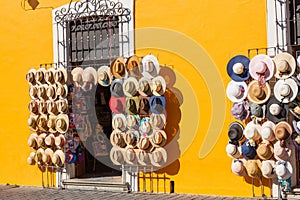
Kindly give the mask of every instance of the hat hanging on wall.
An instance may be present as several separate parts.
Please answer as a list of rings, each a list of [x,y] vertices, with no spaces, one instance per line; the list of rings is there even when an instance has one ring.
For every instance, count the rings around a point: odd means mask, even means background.
[[[119,97],[111,96],[109,103],[109,106],[112,112],[116,114],[119,114],[124,113],[125,109],[125,97]]]
[[[275,169],[276,165],[275,161],[273,160],[263,160],[262,163],[261,172],[262,170],[262,175],[266,178],[271,179],[276,177]]]
[[[237,145],[230,142],[226,145],[226,152],[228,156],[228,157],[232,158],[236,158],[237,159],[241,157],[241,152],[240,152],[241,150]]]
[[[27,122],[30,130],[34,132],[38,131],[37,121],[38,115],[30,115],[30,117],[29,117]]]
[[[256,141],[260,139],[261,137],[260,132],[261,134],[261,126],[260,124],[256,124],[252,121],[248,123],[245,128],[243,132],[244,135],[247,139]]]
[[[105,86],[106,87],[110,85],[112,81],[113,77],[113,76],[110,70],[110,67],[106,66],[102,66],[97,70],[98,78],[98,82],[101,86]]]
[[[36,72],[35,77],[36,83],[40,85],[42,85],[46,83],[45,78],[46,69],[44,68],[39,68]]]
[[[30,154],[28,158],[27,159],[27,163],[30,165],[35,165],[36,161],[35,163],[36,152],[30,152]]]
[[[46,94],[48,98],[48,99],[52,100],[56,100],[57,98],[57,89],[56,85],[48,85],[46,89]]]
[[[166,83],[163,77],[161,76],[157,76],[153,78],[151,84],[151,90],[153,94],[153,95],[157,96],[161,96],[165,93],[166,89]]]
[[[57,85],[56,89],[56,93],[59,97],[61,99],[65,99],[67,97],[68,93],[68,88],[66,84],[62,85]]]
[[[231,141],[235,141],[237,142],[241,140],[244,136],[243,134],[244,128],[242,124],[238,122],[234,122],[230,124],[228,130],[228,136]]]
[[[63,166],[63,165],[65,162],[65,155],[63,151],[59,149],[55,151],[53,155],[52,160],[53,164],[57,165],[58,166]]]
[[[166,116],[163,112],[163,114],[151,114],[150,116],[151,122],[154,128],[157,129],[163,129],[166,123]]]
[[[39,110],[38,109],[38,101],[34,100],[31,100],[28,105],[28,110],[29,110],[31,114],[38,114]]]
[[[262,177],[262,173],[261,170],[262,164],[260,160],[259,159],[255,159],[253,160],[247,160],[245,164],[245,167],[248,175],[253,178],[260,178]]]
[[[43,115],[44,114],[48,114],[47,109],[47,102],[42,100],[38,101],[38,106],[39,114]]]
[[[125,162],[131,165],[133,165],[137,164],[137,157],[136,152],[133,146],[129,145],[127,146],[126,146],[124,154]]]
[[[127,145],[130,145],[134,147],[132,148],[135,148],[137,144],[138,140],[140,137],[140,135],[138,131],[136,130],[128,130],[124,135],[124,140]]]
[[[293,169],[291,163],[288,161],[278,161],[277,160],[276,165],[275,171],[279,179],[284,180],[288,180],[286,179],[290,178],[293,173]]]
[[[123,82],[125,82],[121,79],[116,79],[112,81],[110,88],[111,95],[115,97],[124,97],[123,86]]]
[[[68,112],[68,103],[67,99],[60,99],[56,101],[55,101],[57,108],[59,112],[59,113],[63,114]]]
[[[256,144],[251,142],[252,141],[246,140],[242,145],[241,149],[243,157],[247,159],[253,159],[255,158],[257,154],[256,149]]]
[[[30,135],[28,139],[28,146],[34,148],[35,150],[38,146],[37,142],[38,138],[38,135],[34,133],[30,134]]]
[[[150,112],[150,102],[149,104],[150,97],[145,97],[140,95],[139,98],[139,104],[138,109],[139,107],[138,113],[139,115],[144,116],[148,116]]]
[[[286,161],[290,159],[291,155],[292,151],[291,153],[291,148],[288,147],[290,146],[281,146],[281,142],[279,141],[277,141],[274,145],[274,158],[278,161]]]
[[[293,79],[289,78],[288,79],[280,80],[277,81],[274,86],[274,95],[276,99],[280,102],[284,103],[288,103],[292,101],[297,97],[298,91],[298,86],[296,82]]]
[[[244,100],[247,96],[248,92],[248,87],[246,83],[244,82],[238,82],[231,80],[228,84],[226,90],[227,97],[233,102],[240,102]]]
[[[151,154],[150,156],[151,164],[156,167],[162,167],[167,163],[167,159],[168,157],[167,152],[165,148],[159,147],[161,148],[156,148]]]
[[[250,115],[250,106],[248,102],[249,101],[240,101],[242,102],[237,102],[233,103],[233,105],[231,109],[231,113],[234,118],[238,120],[243,121],[247,119]]]
[[[167,135],[165,131],[157,129],[155,129],[152,134],[151,134],[149,138],[152,145],[152,146],[157,147],[162,147],[166,144],[167,140]]]
[[[270,142],[273,142],[275,139],[274,131],[275,127],[275,123],[274,123],[271,121],[266,121],[262,124],[261,131],[261,136],[263,140],[266,140]]]
[[[259,82],[259,86],[264,87],[264,84],[273,77],[274,73],[274,65],[273,61],[268,55],[262,54],[258,54],[251,59],[249,65],[249,72],[251,77]]]
[[[164,112],[166,107],[166,100],[164,96],[151,96],[149,101],[150,105],[150,112],[156,114],[160,114]]]
[[[153,128],[151,123],[151,119],[149,117],[145,117],[141,119],[140,124],[139,130],[140,134],[144,137],[147,137],[151,135],[153,131]]]
[[[66,133],[68,131],[69,127],[69,119],[68,115],[64,114],[59,114],[57,117],[57,118],[55,122],[56,126],[56,130],[60,133]]]
[[[33,85],[37,84],[36,83],[35,77],[36,73],[36,70],[34,69],[30,69],[26,74],[26,79],[28,83],[28,84]]]
[[[269,100],[267,104],[266,115],[267,119],[275,123],[286,120],[287,110],[286,105],[281,103],[276,98],[272,96]]]
[[[55,139],[55,143],[56,147],[61,148],[63,148],[66,143],[66,139],[64,135],[62,134],[60,134],[56,136]]]
[[[284,121],[282,121],[277,124],[276,124],[274,132],[276,139],[281,141],[282,140],[287,140],[291,135],[293,131],[291,126],[288,122]]]
[[[32,100],[34,100],[38,99],[38,86],[31,85],[29,89],[29,95]]]
[[[160,70],[159,71],[159,75],[163,77],[166,83],[166,86],[169,88],[173,88],[173,87],[176,82],[176,75],[174,71],[171,67],[165,66],[161,66]]]
[[[124,154],[125,153],[124,148],[116,147],[118,146],[113,146],[110,152],[110,158],[112,162],[116,165],[121,165],[125,163]]]
[[[231,169],[232,173],[233,173],[238,176],[246,176],[247,174],[247,173],[246,169],[244,165],[246,162],[246,160],[242,159],[234,159],[231,164]]]
[[[124,57],[119,57],[112,61],[112,62],[110,66],[111,72],[114,77],[118,79],[121,79],[127,76],[127,73],[125,65]]]
[[[114,130],[118,130],[125,131],[126,129],[126,118],[124,114],[115,114],[114,116],[113,114],[112,121],[112,126]]]
[[[151,164],[151,160],[150,159],[151,153],[148,151],[143,150],[139,149],[134,150],[136,151],[137,159],[139,164],[145,166],[145,165],[149,165]]]
[[[55,73],[55,69],[53,68],[49,68],[45,73],[45,80],[47,84],[51,85],[55,83],[54,75]]]
[[[250,106],[250,111],[252,119],[253,117],[259,120],[260,121],[264,119],[265,117],[266,108],[265,104],[260,104],[252,103],[251,101]]]
[[[148,152],[149,151],[152,149],[152,146],[148,137],[142,136],[141,136],[138,142],[137,147],[140,149]]]
[[[254,80],[250,82],[248,86],[248,100],[251,102],[258,104],[262,104],[266,102],[270,97],[271,93],[271,89],[269,84],[267,83],[265,83],[265,87],[262,88],[259,84],[259,82],[255,80]]]
[[[47,115],[39,115],[38,119],[37,120],[37,125],[39,130],[44,132],[48,131],[47,120],[48,120]]]
[[[48,86],[47,84],[42,84],[44,85],[39,85],[37,88],[37,95],[39,100],[46,100],[48,99],[46,90]]]
[[[59,111],[58,112],[58,108],[56,102],[52,100],[48,100],[46,101],[47,107],[47,112],[52,115],[57,115]]]
[[[140,78],[138,82],[139,84],[138,90],[140,95],[145,96],[151,96],[152,92],[151,91],[151,81],[150,79],[146,77],[141,77],[143,78]]]
[[[142,72],[141,72],[143,76],[151,79],[156,76],[159,72],[160,71],[160,67],[159,63],[157,59],[154,55],[149,54],[142,58]]]
[[[58,132],[56,130],[56,122],[57,116],[55,115],[50,114],[48,118],[47,125],[49,129],[48,129],[50,133],[54,133]]]
[[[266,141],[264,141],[260,143],[257,148],[257,153],[258,157],[262,160],[268,160],[272,158],[273,156],[274,150],[273,146],[270,142]]]
[[[126,101],[125,111],[128,115],[129,114],[133,115],[138,114],[139,108],[139,99],[136,95],[136,97],[127,97],[125,101]]]
[[[88,67],[83,70],[83,74],[82,79],[83,77],[83,82],[82,89],[85,91],[89,91],[91,90],[93,85],[97,85],[98,80],[97,73],[96,69],[92,67]]]
[[[65,84],[67,81],[67,73],[66,69],[62,67],[58,67],[55,72],[54,77],[55,83],[58,84]]]
[[[241,55],[239,55],[230,59],[230,60],[227,65],[227,73],[231,79],[238,82],[245,81],[250,77],[249,71],[249,67],[250,59],[245,56]]]
[[[138,56],[134,55],[130,57],[129,57],[126,62],[126,67],[128,74],[129,77],[134,77],[138,78],[141,77],[140,64],[140,60]]]
[[[43,161],[45,163],[46,163],[50,164],[52,161],[53,155],[54,153],[52,149],[50,148],[46,148],[44,152]]]
[[[132,77],[130,77],[126,79],[123,84],[123,91],[125,96],[130,97],[136,96],[138,91],[139,85],[139,84],[136,78]]]
[[[140,121],[140,116],[138,115],[128,115],[126,116],[126,120],[127,128],[130,130],[138,130]]]
[[[296,62],[293,56],[290,54],[286,52],[283,52],[278,54],[273,58],[273,62],[274,60],[276,70],[274,76],[279,79],[286,79],[290,77],[294,74],[296,67]]]
[[[83,69],[80,67],[74,67],[76,68],[72,69],[71,73],[73,82],[74,82],[76,87],[81,87],[83,84]]]

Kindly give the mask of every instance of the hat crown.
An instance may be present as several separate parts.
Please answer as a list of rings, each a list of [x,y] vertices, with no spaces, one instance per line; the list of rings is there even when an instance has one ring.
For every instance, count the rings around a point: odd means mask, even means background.
[[[234,103],[233,108],[232,106],[231,113],[234,115],[239,115],[239,116],[243,114],[245,110],[246,111],[245,107],[241,104],[235,103]]]
[[[280,114],[281,110],[281,109],[280,105],[276,104],[271,104],[269,108],[270,113],[275,116],[279,114]]]
[[[244,170],[244,166],[242,162],[239,160],[234,160],[232,164],[231,169],[233,173],[241,174]]]
[[[45,76],[45,80],[50,83],[53,83],[54,79],[54,77],[53,72],[48,70],[47,72],[46,70]]]
[[[255,66],[254,64],[254,66],[256,73],[261,74],[265,73],[267,69],[267,64],[265,62],[261,61],[259,62],[257,62]]]
[[[229,92],[230,94],[231,95],[237,98],[241,97],[243,93],[242,86],[240,86],[236,84],[234,84]]]
[[[283,73],[288,71],[289,67],[289,63],[285,60],[279,60],[276,64],[276,66],[279,72]]]
[[[35,74],[32,72],[28,72],[26,75],[26,79],[28,83],[33,83],[35,80]]]
[[[135,157],[135,153],[134,149],[130,148],[128,149],[127,149],[126,153],[126,157],[127,157],[129,161],[134,161]]]
[[[267,127],[262,128],[261,133],[263,139],[268,139],[272,136],[273,132],[272,128],[267,126]]]
[[[240,75],[244,72],[244,65],[242,63],[238,62],[239,63],[235,63],[232,68],[234,73]]]
[[[265,95],[265,93],[263,89],[257,84],[258,85],[254,84],[256,85],[253,85],[252,90],[253,95],[258,99],[263,99]]]
[[[275,131],[276,137],[280,140],[284,140],[288,138],[289,136],[289,134],[285,127],[277,127]]]
[[[155,163],[158,163],[162,161],[162,153],[159,151],[154,151],[152,154],[153,159]]]
[[[153,136],[153,140],[155,144],[161,144],[163,141],[163,137],[161,132],[160,131],[156,131],[158,132],[155,132]]]
[[[49,118],[49,121],[48,119],[47,125],[48,127],[53,129],[54,127],[55,129],[55,119]]]
[[[281,96],[286,97],[291,93],[291,89],[289,85],[285,83],[284,83],[278,88],[279,90],[279,92]]]
[[[256,140],[258,136],[259,133],[258,132],[257,128],[253,126],[251,126],[244,129],[244,134],[247,139],[252,139]]]
[[[231,143],[227,144],[226,148],[226,152],[231,155],[234,155],[237,151],[237,146],[233,144],[229,144]]]
[[[142,137],[139,142],[140,144],[140,149],[144,149],[145,150],[146,148],[147,150],[150,145],[149,139],[144,137]]]
[[[276,166],[276,173],[278,176],[283,177],[287,172],[286,168],[284,164],[280,164]]]

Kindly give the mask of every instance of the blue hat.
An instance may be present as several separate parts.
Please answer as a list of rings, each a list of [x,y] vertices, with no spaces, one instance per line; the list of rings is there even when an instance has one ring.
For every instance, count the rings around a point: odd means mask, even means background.
[[[241,55],[239,55],[230,59],[230,60],[227,65],[227,72],[230,78],[235,81],[240,82],[245,81],[250,78],[249,67],[250,59],[245,56]]]
[[[243,157],[247,159],[253,159],[255,158],[257,154],[256,149],[256,143],[253,147],[249,140],[246,140],[242,145],[241,149]]]
[[[150,99],[149,104],[150,102],[150,112],[155,114],[159,114],[163,113],[164,110],[166,106],[166,100],[164,96],[151,96]]]

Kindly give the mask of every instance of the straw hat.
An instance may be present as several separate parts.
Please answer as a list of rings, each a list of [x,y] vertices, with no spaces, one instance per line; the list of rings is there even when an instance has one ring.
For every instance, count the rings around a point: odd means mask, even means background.
[[[136,78],[132,77],[130,77],[126,79],[123,84],[123,91],[125,96],[130,97],[136,96],[137,92],[138,92],[139,84]]]
[[[257,154],[256,149],[256,145],[255,143],[251,143],[251,141],[247,140],[242,144],[242,145],[241,149],[243,157],[247,159],[253,159],[255,158]]]
[[[129,57],[126,62],[126,68],[128,72],[128,76],[130,77],[134,77],[139,78],[141,76],[140,67],[140,60],[138,56],[134,55],[130,57]]]
[[[154,130],[152,134],[151,134],[149,138],[152,145],[152,146],[157,147],[162,147],[166,144],[167,140],[167,136],[166,132],[162,130],[157,129],[155,130]]]
[[[65,69],[61,67],[60,67],[55,70],[54,79],[57,85],[58,84],[65,84],[67,81],[67,73],[66,69]]]
[[[51,85],[55,83],[54,77],[55,71],[55,69],[53,68],[49,68],[45,73],[45,80],[47,84]]]
[[[64,135],[62,134],[60,134],[56,136],[55,139],[55,145],[58,147],[63,148],[66,143],[66,139]]]
[[[233,173],[238,176],[246,176],[247,174],[247,173],[246,169],[244,165],[247,162],[243,159],[234,159],[231,164],[231,169],[232,173]]]
[[[139,149],[147,151],[151,149],[152,147],[152,146],[148,137],[140,137],[139,141],[138,142],[137,146]]]
[[[260,178],[262,177],[262,173],[261,170],[262,164],[260,160],[259,159],[255,159],[253,160],[247,160],[245,164],[246,170],[248,175],[253,178]]]
[[[98,82],[101,86],[105,86],[106,87],[110,85],[112,81],[113,77],[113,76],[110,70],[110,67],[106,66],[101,66],[97,71],[98,78]]]
[[[241,154],[240,150],[236,144],[232,144],[230,141],[226,146],[226,151],[227,155],[231,158],[236,158],[236,159],[240,158]]]
[[[150,111],[150,107],[149,103],[150,97],[141,96],[140,94],[139,99],[139,101],[138,112],[140,116],[148,116]]]
[[[139,164],[144,166],[149,165],[151,164],[151,160],[150,159],[151,153],[148,151],[143,150],[139,149],[134,150],[136,151],[136,153],[137,159]]]
[[[38,146],[37,142],[38,138],[38,135],[33,133],[31,134],[30,135],[28,139],[28,146],[34,148],[35,150]]]
[[[165,111],[166,105],[166,100],[164,96],[151,96],[149,101],[150,105],[150,112],[156,114],[161,114]]]
[[[83,84],[81,88],[85,91],[90,91],[93,87],[93,85],[97,85],[98,79],[97,75],[97,71],[92,67],[88,67],[84,69],[82,77],[83,79]]]
[[[56,115],[60,112],[58,112],[58,108],[56,102],[52,100],[48,100],[46,103],[47,107],[47,113],[49,113],[51,115]]]
[[[30,154],[28,158],[27,159],[27,163],[30,165],[35,165],[36,161],[35,163],[36,152],[30,152]]]
[[[110,136],[110,141],[112,145],[121,147],[125,147],[126,145],[125,141],[124,140],[124,132],[121,131],[116,129],[116,130],[113,131]]]
[[[63,151],[59,149],[57,150],[53,153],[52,159],[52,163],[55,165],[59,166],[63,166],[65,161],[65,155]]]
[[[48,98],[48,99],[52,100],[56,100],[57,98],[57,89],[56,85],[48,85],[46,89],[46,94]]]
[[[48,134],[45,138],[45,144],[48,146],[53,146],[55,143],[55,137],[53,133]]]
[[[289,111],[293,114],[292,115],[298,119],[300,119],[300,106],[298,105],[294,106],[296,107],[289,107]]]
[[[261,137],[260,132],[261,134],[261,125],[257,124],[256,124],[252,121],[248,123],[245,128],[243,132],[244,136],[248,139],[251,139],[255,141],[259,140]]]
[[[293,169],[291,163],[288,161],[278,161],[277,160],[276,165],[275,171],[279,179],[284,180],[288,180],[286,179],[290,178],[293,173]]]
[[[55,93],[56,91],[57,96],[59,96],[59,98],[63,99],[67,97],[68,93],[68,88],[66,84],[62,84],[64,85],[57,85],[56,89]]]
[[[250,106],[248,102],[249,101],[240,101],[242,102],[237,102],[233,103],[233,105],[231,109],[231,113],[234,118],[238,120],[243,121],[247,119],[250,115],[250,109],[249,111]]]
[[[112,81],[110,88],[111,95],[115,97],[124,97],[123,86],[124,81],[121,79],[114,79],[116,80]]]
[[[274,72],[274,64],[272,59],[267,55],[262,54],[258,54],[251,59],[249,65],[249,72],[251,77],[256,80],[263,79],[266,81],[270,80],[273,76]]]
[[[37,149],[35,157],[35,162],[37,163],[41,163],[44,161],[42,159],[44,155],[45,155],[44,150],[43,148],[38,148],[40,149]]]
[[[243,138],[243,134],[244,128],[242,124],[238,122],[234,122],[230,124],[228,130],[228,136],[231,141],[239,141]]]
[[[125,101],[126,101],[125,112],[125,113],[133,115],[138,114],[139,108],[139,97],[135,96],[136,97],[127,97]]]
[[[43,115],[44,114],[48,114],[47,109],[47,105],[46,101],[42,100],[41,100],[39,101],[38,102],[38,106],[39,114]]]
[[[274,95],[276,99],[280,102],[284,103],[288,103],[294,100],[297,96],[298,90],[298,86],[296,82],[293,79],[289,78],[288,79],[280,80],[277,81],[274,86]]]
[[[125,134],[124,136],[124,140],[127,145],[132,145],[134,148],[137,144],[138,140],[140,136],[139,132],[136,130],[128,130]]]
[[[282,52],[282,53],[277,54],[273,59],[275,66],[276,70],[274,76],[279,79],[286,79],[293,75],[295,71],[296,67],[296,62],[293,56],[290,54],[286,52]]]
[[[248,96],[247,96],[249,101],[258,104],[262,104],[266,102],[270,97],[271,93],[271,89],[269,84],[267,83],[265,83],[265,87],[261,88],[259,85],[259,82],[255,80],[254,80],[250,82],[248,86]]]
[[[36,115],[30,115],[30,116],[27,121],[29,128],[31,131],[36,132],[38,130],[37,121],[38,116]]]
[[[238,82],[245,81],[250,78],[249,70],[249,66],[250,60],[246,56],[240,55],[238,55],[232,58],[231,58],[227,65],[227,73],[231,79]]]
[[[116,114],[119,114],[124,113],[125,109],[125,97],[119,97],[111,96],[109,103],[109,106],[112,112]]]
[[[36,123],[37,123],[38,128],[39,130],[44,132],[48,131],[47,121],[48,119],[47,115],[39,115],[39,116]]]
[[[126,146],[124,154],[125,162],[131,165],[133,165],[137,164],[137,157],[134,147],[130,145]]]
[[[34,100],[38,99],[38,86],[30,85],[29,91],[29,95],[32,100]]]
[[[38,101],[34,100],[31,100],[28,105],[28,110],[29,110],[31,114],[38,114],[38,110],[39,112],[38,107]]]
[[[113,146],[110,152],[110,158],[112,162],[116,165],[121,165],[125,163],[124,156],[124,148],[116,147],[118,146]]]
[[[150,79],[146,77],[141,77],[143,78],[140,78],[138,82],[139,84],[138,91],[140,95],[145,96],[151,96],[152,93],[151,88],[151,81]]]
[[[36,71],[35,69],[30,69],[26,74],[26,79],[28,83],[28,84],[33,85],[37,84],[36,83],[35,77]]]
[[[128,115],[126,116],[126,120],[127,128],[130,130],[137,130],[139,128],[140,116],[138,115]]]
[[[268,102],[266,111],[267,111],[266,115],[267,119],[275,123],[286,120],[287,111],[286,109],[286,105],[280,103],[275,97],[271,97]]]
[[[150,55],[150,54],[143,57],[142,62],[142,72],[141,72],[144,77],[150,78],[150,79],[154,77],[158,74],[160,70],[160,66],[158,61],[156,57],[154,55]]]
[[[151,164],[156,167],[162,167],[166,164],[167,160],[167,152],[164,148],[160,147],[161,148],[156,148],[151,154],[150,156]]]
[[[262,163],[261,172],[262,170],[262,175],[266,178],[271,178],[271,179],[276,177],[275,169],[276,165],[274,160],[263,160]]]
[[[60,133],[66,133],[68,131],[69,127],[69,119],[68,115],[64,114],[59,114],[56,119],[55,124],[56,126],[56,130]]]
[[[35,79],[37,84],[41,85],[45,83],[45,77],[46,69],[44,68],[40,68],[36,71],[35,75]]]
[[[44,154],[42,158],[42,159],[44,163],[51,163],[52,161],[53,155],[54,153],[52,149],[51,148],[47,148],[44,150]]]
[[[291,149],[287,146],[283,147],[283,145],[282,147],[280,141],[277,141],[274,145],[274,156],[276,160],[281,161],[286,161],[290,159],[291,155]]]
[[[76,68],[72,69],[71,73],[73,82],[75,83],[77,87],[81,87],[83,84],[83,69],[80,67],[74,67]]]
[[[152,79],[151,88],[151,92],[152,90],[153,95],[157,96],[161,96],[165,93],[166,89],[166,83],[163,77],[161,76],[157,76]]]
[[[39,85],[37,89],[37,95],[39,100],[46,100],[48,99],[46,90],[48,86],[49,85],[43,84],[41,85]]]
[[[166,123],[166,115],[164,114],[151,114],[150,116],[151,122],[153,126],[153,128],[158,129],[163,129]]]
[[[289,138],[293,131],[291,126],[288,122],[284,121],[282,121],[277,124],[276,124],[274,132],[275,136],[277,140],[285,140]]]
[[[275,128],[275,124],[271,121],[265,121],[262,125],[260,134],[261,134],[262,139],[265,140],[272,142],[275,140],[274,130]]]
[[[240,102],[244,100],[247,96],[248,92],[248,87],[246,83],[244,82],[236,82],[232,80],[228,84],[226,90],[227,97],[228,97],[230,101],[235,102]]]
[[[124,57],[119,57],[112,61],[112,62],[110,66],[110,69],[113,76],[118,79],[121,79],[127,76],[127,73],[125,65]]]
[[[60,113],[64,114],[68,112],[68,103],[67,99],[62,99],[55,101],[59,114]]]
[[[42,133],[38,135],[37,141],[38,147],[46,148],[44,147],[46,147],[45,144],[45,137],[48,135],[46,133]]]
[[[274,151],[274,149],[271,143],[267,141],[265,141],[261,142],[258,146],[256,152],[257,150],[257,154],[260,159],[264,160],[268,160],[272,158]]]
[[[112,119],[112,126],[114,130],[118,130],[125,131],[126,129],[126,118],[124,114],[115,114]]]
[[[141,119],[140,124],[139,131],[142,136],[148,136],[152,134],[153,130],[152,124],[151,123],[151,119],[149,117],[145,117]]]

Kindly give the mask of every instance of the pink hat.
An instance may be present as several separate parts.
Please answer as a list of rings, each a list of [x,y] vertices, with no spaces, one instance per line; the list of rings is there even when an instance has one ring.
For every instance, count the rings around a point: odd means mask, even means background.
[[[250,76],[254,79],[259,81],[263,79],[266,81],[267,81],[273,77],[274,71],[274,64],[272,59],[267,55],[262,54],[258,54],[251,59],[249,65],[249,70]]]
[[[288,147],[284,147],[280,145],[280,141],[277,141],[274,145],[274,156],[276,160],[281,161],[286,161],[290,159],[291,155],[291,149]]]
[[[246,176],[247,174],[247,172],[245,166],[244,167],[245,160],[241,159],[234,159],[232,162],[231,166],[231,170],[235,175],[240,176]]]
[[[109,106],[112,112],[116,114],[124,113],[125,109],[125,97],[119,97],[111,96],[109,103]]]

